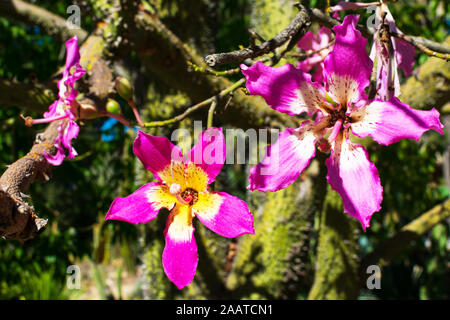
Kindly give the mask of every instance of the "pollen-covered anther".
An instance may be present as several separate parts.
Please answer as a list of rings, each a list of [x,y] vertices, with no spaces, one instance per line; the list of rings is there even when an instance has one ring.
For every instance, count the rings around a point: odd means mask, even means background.
[[[192,205],[198,201],[198,192],[195,190],[191,188],[187,188],[180,195],[183,200],[186,204]]]

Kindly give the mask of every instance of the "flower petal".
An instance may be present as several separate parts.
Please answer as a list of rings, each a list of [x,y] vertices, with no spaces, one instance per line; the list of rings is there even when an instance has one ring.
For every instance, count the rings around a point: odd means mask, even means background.
[[[191,283],[195,274],[198,262],[197,245],[193,235],[194,229],[192,222],[192,216],[191,207],[177,204],[171,211],[167,223],[165,231],[165,240],[166,242],[162,257],[164,270],[169,279],[180,289]]]
[[[310,115],[314,114],[317,108],[325,104],[325,94],[323,88],[311,82],[311,75],[307,74],[291,65],[287,64],[280,67],[271,67],[265,65],[259,61],[250,67],[241,64],[241,69],[247,80],[246,85],[251,95],[259,95],[263,97],[269,106],[275,110],[289,114],[294,115],[306,112]]]
[[[354,2],[356,3],[344,1],[340,1],[338,4],[329,8],[332,12],[335,12],[345,10],[355,10],[369,7],[378,5],[380,3],[376,2],[367,3],[361,2]]]
[[[50,164],[54,166],[58,166],[61,165],[65,158],[65,151],[61,142],[61,138],[59,135],[55,140],[54,145],[57,151],[55,155],[51,155],[45,152],[43,153],[45,158]]]
[[[171,209],[176,201],[176,198],[172,195],[170,193],[167,186],[162,185],[158,182],[152,182],[143,186],[129,196],[123,198],[119,197],[116,197],[110,207],[105,217],[105,220],[118,220],[136,224],[148,222],[156,217],[161,208]]]
[[[386,145],[393,143],[405,138],[414,139],[418,141],[424,132],[431,129],[443,134],[442,130],[443,126],[439,120],[439,112],[434,108],[428,111],[424,110],[416,110],[394,97],[390,101],[384,102],[385,101],[376,100],[364,108],[356,109],[351,115],[351,117],[360,121],[352,123],[351,127],[354,134],[362,138],[370,135],[374,140],[381,144]]]
[[[68,158],[71,159],[75,158],[78,154],[71,144],[71,140],[77,138],[79,131],[79,127],[76,122],[71,120],[67,120],[67,125],[66,123],[65,128],[62,137],[62,143],[67,150],[69,151]]]
[[[365,96],[364,89],[369,85],[373,64],[366,52],[366,43],[367,41],[355,27],[360,15],[347,15],[342,24],[333,27],[336,37],[334,46],[332,51],[326,58],[324,63],[325,65],[324,74],[327,92],[334,100],[342,105],[352,102],[357,102]]]
[[[310,31],[308,31],[300,40],[297,44],[297,46],[301,49],[306,51],[311,50],[315,50],[320,49],[319,42],[318,38],[316,34]]]
[[[248,208],[246,203],[237,197],[228,194],[223,192],[216,193],[210,192],[199,193],[199,200],[192,207],[193,211],[204,225],[213,231],[225,237],[231,238],[239,236],[243,234],[254,234],[253,217]]]
[[[188,161],[192,162],[202,169],[208,176],[208,184],[212,183],[220,172],[226,159],[226,147],[224,137],[222,132],[222,128],[210,128],[200,133],[198,142],[191,150],[187,156]]]
[[[49,111],[45,112],[44,114],[44,118],[51,118],[55,116],[57,111],[58,103],[60,102],[59,100],[55,100],[49,107]]]
[[[143,164],[145,168],[153,173],[156,179],[161,180],[158,173],[164,170],[170,170],[171,160],[180,162],[183,159],[181,151],[178,147],[173,145],[166,137],[151,136],[141,131],[140,130],[133,144],[133,150]]]
[[[313,132],[314,124],[310,121],[304,121],[298,129],[288,129],[280,134],[277,141],[270,146],[266,147],[266,156],[261,162],[250,170],[249,183],[251,184],[247,187],[252,191],[256,189],[262,191],[276,191],[285,188],[294,182],[300,174],[308,165],[311,159],[315,154],[315,143],[317,139]]]
[[[370,219],[374,212],[380,211],[382,199],[382,188],[377,170],[374,164],[369,161],[367,152],[362,146],[352,143],[340,135],[337,140],[333,143],[331,156],[326,160],[326,165],[328,169],[327,179],[333,190],[339,193],[344,203],[344,210],[352,216],[360,220],[364,230],[369,227]]]
[[[395,56],[397,63],[398,67],[402,69],[406,78],[412,73],[413,66],[415,62],[415,58],[416,52],[415,47],[403,40],[398,38],[393,38],[393,44],[395,52]]]
[[[65,42],[66,48],[66,58],[65,73],[64,77],[67,77],[66,85],[73,87],[74,83],[84,75],[86,71],[79,65],[80,59],[80,51],[78,44],[78,39],[76,35]],[[75,69],[71,68],[75,67]]]

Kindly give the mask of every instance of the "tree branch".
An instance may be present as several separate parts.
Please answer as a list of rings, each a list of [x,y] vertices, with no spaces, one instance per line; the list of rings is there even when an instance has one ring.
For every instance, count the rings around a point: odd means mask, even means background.
[[[57,90],[56,82],[51,82],[48,86],[43,84],[31,83],[27,84],[16,82],[0,79],[0,105],[22,108],[32,111],[41,112],[46,109],[55,100],[56,96],[53,91],[53,89]]]
[[[0,178],[0,236],[10,239],[25,241],[31,239],[44,230],[48,220],[39,218],[34,211],[34,207],[26,203],[24,198],[28,197],[23,193],[28,190],[29,186],[38,179],[49,180],[48,175],[50,166],[44,156],[44,152],[53,155],[57,152],[53,144],[58,134],[59,120],[49,125],[43,133],[36,136],[35,142],[29,153],[9,166]]]
[[[222,53],[218,53],[206,56],[204,60],[211,67],[230,63],[243,61],[248,58],[252,59],[270,52],[281,46],[289,40],[296,37],[300,33],[300,37],[305,34],[311,24],[310,15],[307,8],[299,4],[299,12],[286,28],[274,37],[274,38],[259,45],[251,46],[247,48],[230,52]]]
[[[227,95],[233,92],[244,84],[246,78],[241,78],[241,79],[228,88],[227,88],[216,95],[209,98],[189,108],[183,113],[173,118],[166,120],[149,122],[145,123],[145,127],[156,127],[163,126],[174,123],[178,122],[184,119],[190,114],[199,109],[208,105],[211,105],[212,103],[216,103],[218,98],[222,98]]]
[[[402,228],[397,234],[386,240],[377,248],[362,259],[361,266],[361,274],[365,274],[368,265],[374,265],[385,266],[394,258],[406,248],[410,242],[418,238],[427,232],[433,227],[439,223],[442,222],[450,217],[450,199],[449,199],[433,208],[420,216]]]
[[[13,19],[27,24],[33,26],[39,26],[48,34],[62,41],[64,41],[73,36],[78,36],[79,40],[82,41],[87,37],[87,32],[82,29],[70,29],[68,25],[67,20],[40,7],[20,0],[2,0],[0,3],[0,15],[9,19]]]

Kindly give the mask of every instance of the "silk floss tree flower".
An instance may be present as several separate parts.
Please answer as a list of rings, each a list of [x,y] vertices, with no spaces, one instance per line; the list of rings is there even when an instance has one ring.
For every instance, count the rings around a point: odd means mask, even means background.
[[[269,191],[276,191],[286,187],[295,181],[314,156],[316,143],[319,150],[325,152],[331,150],[331,155],[326,161],[328,182],[334,190],[338,192],[343,200],[345,212],[360,220],[364,231],[368,227],[373,213],[379,211],[382,199],[382,188],[377,170],[374,164],[369,161],[367,152],[364,147],[350,141],[350,132],[361,138],[369,136],[382,145],[388,145],[405,138],[418,140],[426,130],[432,129],[442,134],[443,125],[439,122],[439,113],[434,109],[427,111],[415,110],[394,97],[388,101],[377,99],[369,101],[365,92],[368,85],[373,63],[365,51],[366,41],[355,27],[359,18],[358,14],[345,17],[343,23],[334,27],[335,44],[333,49],[324,61],[324,75],[325,87],[311,81],[311,76],[289,64],[279,67],[270,67],[258,62],[250,67],[241,64],[241,69],[247,80],[246,85],[250,94],[262,96],[270,107],[281,112],[295,115],[306,112],[310,116],[316,115],[315,121],[306,120],[296,129],[288,129],[280,134],[277,141],[266,149],[266,156],[260,163],[251,169],[248,188],[252,190]]]
[[[80,55],[77,36],[66,41],[66,62],[62,77],[58,82],[58,99],[53,102],[49,107],[49,111],[44,113],[44,119],[32,119],[28,117],[25,119],[28,126],[35,124],[48,123],[56,121],[60,121],[58,128],[58,135],[54,143],[57,150],[55,156],[44,153],[46,160],[51,164],[55,166],[61,165],[66,155],[65,148],[68,152],[67,158],[72,159],[78,155],[76,151],[72,146],[71,141],[78,136],[79,131],[79,127],[76,122],[77,116],[77,105],[75,101],[78,91],[74,88],[75,82],[83,76],[86,72],[80,65]]]
[[[140,131],[133,145],[133,150],[143,164],[146,169],[151,171],[159,182],[151,182],[143,186],[126,198],[115,198],[104,220],[119,220],[131,223],[145,223],[154,219],[162,208],[170,209],[164,233],[165,237],[165,246],[162,256],[163,268],[169,279],[180,289],[191,283],[194,277],[198,262],[197,246],[194,236],[193,218],[196,217],[211,230],[227,238],[232,238],[245,234],[254,234],[253,219],[245,202],[236,197],[224,192],[212,192],[208,187],[215,179],[221,170],[226,158],[225,142],[221,129],[211,128],[200,134],[198,143],[184,157],[179,148],[173,145],[167,138],[148,135]]]

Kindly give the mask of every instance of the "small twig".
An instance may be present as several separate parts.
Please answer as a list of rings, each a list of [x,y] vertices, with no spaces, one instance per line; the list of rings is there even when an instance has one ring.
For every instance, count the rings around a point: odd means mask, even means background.
[[[391,32],[391,35],[401,39],[409,43],[424,53],[430,56],[432,56],[443,59],[449,62],[450,58],[450,54],[448,52],[447,54],[438,52],[432,50],[420,43],[419,43],[414,39],[410,36],[403,34],[399,33]]]
[[[130,99],[128,102],[129,106],[131,107],[135,117],[139,125],[139,126],[144,127],[145,125],[143,121],[141,119],[138,111],[133,99]]]
[[[196,72],[204,73],[209,74],[216,76],[227,76],[234,75],[240,73],[241,69],[239,67],[237,68],[222,71],[218,71],[211,68],[206,68],[199,66],[195,64],[190,61],[187,61],[188,66],[189,66]]]
[[[130,121],[129,121],[122,116],[123,115],[119,115],[109,112],[105,111],[101,111],[98,113],[102,116],[106,116],[114,119],[126,126],[128,127],[132,127],[133,126]]]
[[[211,104],[214,100],[225,96],[231,92],[235,91],[237,89],[245,83],[245,78],[241,78],[240,80],[236,82],[231,86],[223,90],[218,94],[203,101],[189,108],[183,113],[173,118],[161,121],[146,122],[143,127],[159,127],[178,122],[182,120],[192,113],[205,106]]]
[[[252,59],[270,52],[281,46],[289,40],[300,35],[300,37],[304,35],[311,25],[310,16],[307,8],[301,5],[297,5],[300,11],[287,27],[272,39],[257,46],[253,46],[239,50],[223,53],[218,53],[206,56],[204,60],[210,67],[236,62],[240,62],[250,58]]]
[[[305,58],[310,57],[313,55],[331,47],[335,42],[335,40],[332,40],[325,46],[319,49],[315,50],[309,50],[305,52],[297,53],[298,52],[291,53],[288,55],[292,57]]]
[[[259,40],[262,44],[263,43],[267,41],[259,34],[255,31],[251,29],[248,29],[248,31],[252,39],[252,45],[255,45],[255,40]]]
[[[217,97],[214,97],[214,98],[210,106],[208,113],[207,124],[207,128],[211,128],[213,125],[213,120],[215,109],[217,105]]]

